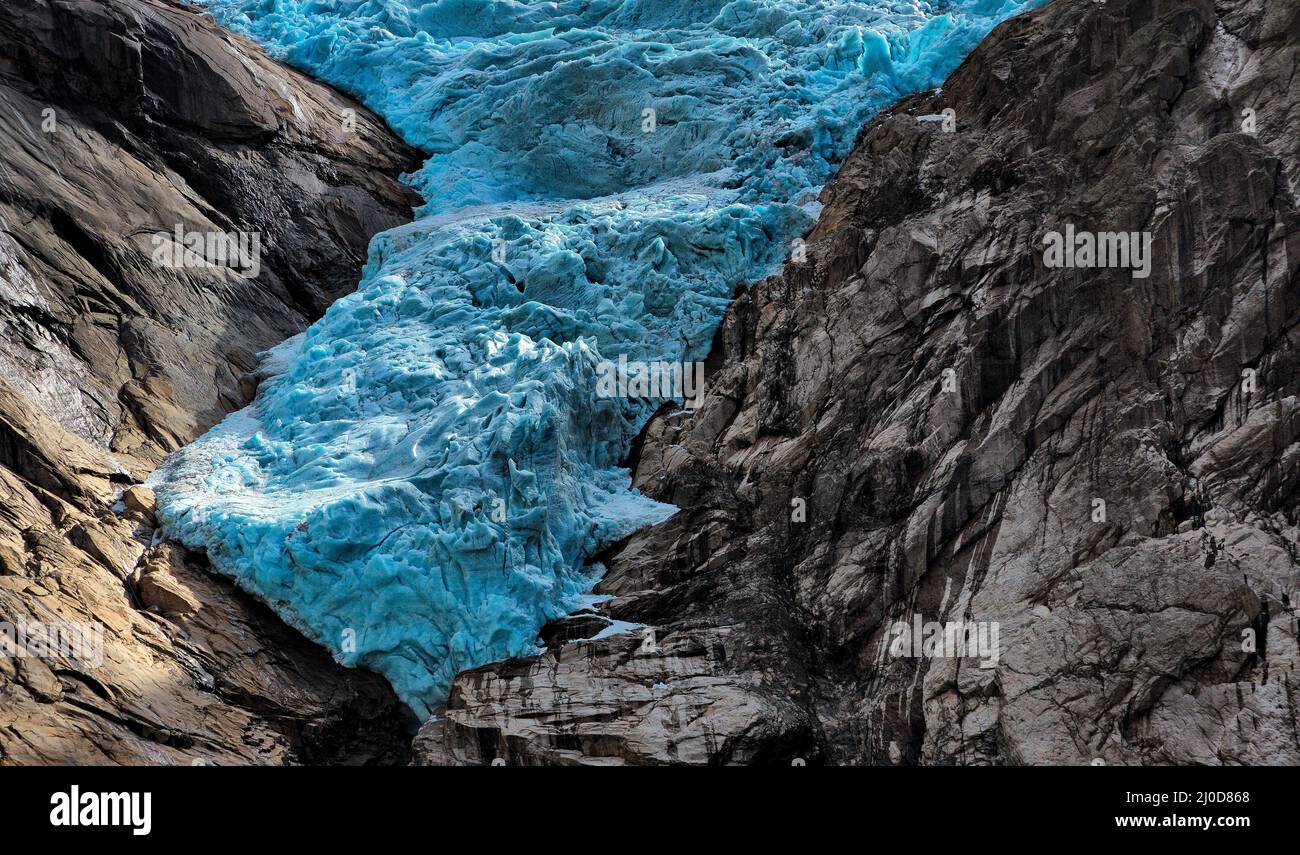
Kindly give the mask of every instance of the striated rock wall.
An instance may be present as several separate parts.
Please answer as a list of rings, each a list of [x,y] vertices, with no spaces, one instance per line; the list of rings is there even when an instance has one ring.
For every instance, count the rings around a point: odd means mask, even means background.
[[[462,673],[445,712],[417,738],[417,762],[547,764],[818,762],[840,764],[1286,764],[1300,762],[1296,716],[1297,459],[1300,455],[1300,383],[1296,355],[1300,302],[1300,217],[1294,200],[1300,160],[1300,6],[1256,0],[1061,0],[1000,26],[938,92],[908,99],[870,124],[823,197],[826,207],[808,242],[808,259],[738,298],[714,344],[707,402],[695,412],[665,411],[648,427],[635,464],[638,485],[682,512],[609,551],[599,613],[548,631],[549,652]],[[1071,225],[1080,231],[1150,234],[1150,276],[1129,269],[1047,268],[1043,236]],[[919,620],[997,628],[997,658],[893,655],[894,623]],[[651,630],[578,641],[611,619],[647,625]]]
[[[405,715],[386,683],[374,675],[344,669],[226,581],[206,575],[199,560],[169,545],[151,547],[154,525],[147,493],[135,491],[122,514],[109,510],[123,489],[145,477],[161,458],[243,404],[255,386],[256,353],[300,331],[357,281],[370,235],[408,220],[415,198],[395,180],[419,158],[355,102],[282,66],[186,7],[157,0],[21,0],[0,4],[0,621],[14,625],[99,623],[103,633],[102,664],[70,658],[0,657],[0,763],[161,763],[396,762],[406,755]],[[262,247],[260,272],[252,279],[214,268],[166,268],[154,264],[152,235],[179,227],[188,232],[256,232]]]

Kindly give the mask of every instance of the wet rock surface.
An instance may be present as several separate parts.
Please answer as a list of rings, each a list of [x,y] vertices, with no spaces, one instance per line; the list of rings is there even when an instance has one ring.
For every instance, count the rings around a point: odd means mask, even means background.
[[[999,27],[938,92],[908,99],[870,124],[823,197],[826,207],[808,242],[808,261],[757,285],[735,302],[714,344],[707,401],[696,411],[663,413],[648,426],[635,468],[638,486],[682,511],[610,550],[601,615],[650,628],[589,641],[553,629],[551,650],[461,674],[446,710],[416,738],[417,763],[607,764],[796,762],[846,764],[1288,764],[1300,762],[1296,717],[1296,464],[1300,423],[1296,351],[1300,303],[1300,217],[1294,199],[1300,159],[1300,6],[1243,0],[1059,0]],[[1080,231],[1151,233],[1152,265],[1145,279],[1124,268],[1047,268],[1043,237],[1070,224]],[[997,626],[997,657],[893,655],[894,625],[916,621]]]
[[[401,763],[407,755],[410,723],[386,682],[371,673],[343,669],[258,603],[204,570],[202,560],[154,539],[153,495],[137,485],[161,459],[249,399],[256,382],[257,353],[298,332],[357,281],[370,235],[408,220],[415,198],[395,180],[420,160],[369,113],[341,95],[270,60],[255,45],[222,31],[191,9],[158,0],[24,0],[0,5],[0,620],[15,626],[96,624],[102,627],[102,663],[82,657],[0,657],[0,763]],[[215,268],[167,268],[155,264],[153,234],[185,231],[260,234],[260,269],[254,278]]]

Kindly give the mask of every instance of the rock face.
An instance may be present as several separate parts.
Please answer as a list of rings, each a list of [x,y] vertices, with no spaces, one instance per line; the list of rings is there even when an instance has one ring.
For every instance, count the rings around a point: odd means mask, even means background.
[[[698,410],[661,413],[648,427],[635,464],[637,484],[682,512],[611,550],[600,615],[650,628],[587,641],[597,616],[572,632],[551,628],[547,653],[462,673],[445,712],[417,738],[417,763],[583,763],[1074,764],[1300,763],[1295,597],[1300,423],[1300,217],[1294,196],[1300,169],[1300,5],[1252,0],[1059,0],[997,28],[939,92],[908,99],[872,123],[822,197],[826,207],[808,242],[808,259],[738,298],[719,333],[709,369],[710,395]],[[1045,235],[1067,230],[1150,234],[1151,269],[1047,267]],[[907,655],[894,624],[974,622],[995,655]]]
[[[153,546],[152,495],[137,486],[159,460],[246,401],[255,386],[256,353],[298,332],[357,281],[370,235],[408,220],[414,198],[395,179],[419,159],[365,110],[337,93],[283,67],[188,8],[157,0],[25,0],[0,5],[0,622],[18,626],[96,623],[102,627],[102,663],[76,657],[0,657],[0,763],[400,762],[406,754],[405,716],[387,684],[372,674],[345,670],[227,582],[207,576],[198,560],[168,545]],[[262,251],[255,277],[213,267],[159,266],[154,234],[256,233]]]

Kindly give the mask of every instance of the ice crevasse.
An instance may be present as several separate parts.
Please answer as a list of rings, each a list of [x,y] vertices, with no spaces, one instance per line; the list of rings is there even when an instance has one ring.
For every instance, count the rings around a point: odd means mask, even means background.
[[[657,402],[599,397],[595,384],[601,360],[685,361],[703,358],[735,289],[776,270],[817,214],[817,193],[870,115],[906,94],[938,86],[993,26],[1039,0],[806,0],[205,0],[218,22],[263,44],[272,54],[356,96],[429,157],[410,181],[426,200],[414,223],[376,236],[358,290],[334,304],[320,321],[266,355],[266,379],[255,401],[170,458],[154,476],[165,533],[194,548],[343,662],[381,672],[419,716],[435,710],[457,671],[533,651],[541,624],[575,609],[601,570],[587,563],[600,546],[674,511],[634,492],[620,461]]]

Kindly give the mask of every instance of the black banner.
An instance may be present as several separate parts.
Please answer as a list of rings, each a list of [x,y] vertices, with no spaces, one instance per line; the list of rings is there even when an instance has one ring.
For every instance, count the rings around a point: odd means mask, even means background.
[[[194,768],[13,768],[0,770],[0,793],[6,838],[74,843],[81,837],[135,844],[290,841],[326,843],[414,835],[434,843],[465,831],[507,834],[520,842],[570,835],[572,827],[606,830],[616,839],[633,826],[637,837],[680,834],[683,822],[706,825],[697,834],[731,840],[771,835],[775,823],[792,831],[921,833],[994,842],[1002,837],[1050,833],[1059,845],[1097,837],[1190,837],[1226,841],[1248,833],[1283,831],[1294,817],[1291,771],[1275,769],[1076,768],[783,768],[759,773],[713,772],[708,775],[605,774],[597,784],[591,776],[510,768],[460,769]]]

